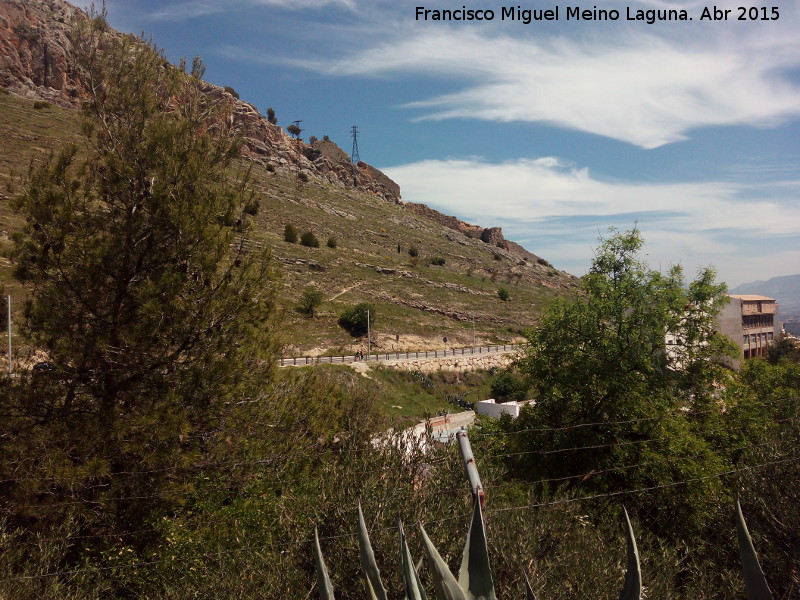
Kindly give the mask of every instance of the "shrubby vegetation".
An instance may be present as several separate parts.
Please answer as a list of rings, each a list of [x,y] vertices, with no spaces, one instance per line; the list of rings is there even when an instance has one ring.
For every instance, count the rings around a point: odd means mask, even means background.
[[[374,305],[364,302],[356,305],[344,311],[340,316],[338,320],[339,326],[346,330],[352,337],[360,337],[367,334],[369,328],[374,324],[376,316],[376,311]]]
[[[313,288],[306,288],[301,295],[300,301],[297,307],[298,311],[313,319],[316,315],[318,309],[324,301],[324,293],[320,290]]]
[[[257,597],[307,598],[313,592],[312,532],[317,525],[334,584],[341,598],[364,598],[364,584],[357,567],[356,506],[360,498],[387,589],[401,591],[394,522],[422,523],[451,569],[457,561],[469,519],[470,495],[455,447],[422,450],[393,436],[374,402],[383,390],[375,380],[346,376],[338,368],[274,372],[276,276],[269,253],[248,252],[246,206],[254,200],[245,177],[230,177],[239,145],[222,105],[211,105],[199,88],[200,62],[190,72],[165,66],[165,58],[142,42],[106,36],[99,18],[74,38],[97,95],[86,105],[86,149],[68,148],[33,169],[16,206],[28,222],[12,252],[16,275],[30,290],[25,333],[56,365],[50,373],[0,378],[0,494],[0,596],[12,598]],[[529,338],[530,348],[516,367],[521,379],[498,375],[493,383],[510,396],[528,387],[538,402],[515,421],[484,422],[471,436],[488,499],[486,517],[498,597],[522,597],[526,575],[539,597],[555,599],[615,597],[620,589],[624,557],[620,507],[624,502],[633,516],[649,598],[741,598],[742,592],[732,515],[732,491],[738,490],[768,579],[777,597],[797,597],[800,566],[798,459],[800,367],[785,356],[747,362],[738,375],[718,365],[730,347],[708,327],[725,294],[709,270],[685,287],[679,268],[665,275],[652,271],[636,257],[642,242],[636,231],[613,235],[601,245],[581,296],[555,304]],[[366,310],[375,308],[364,302],[344,312],[339,322],[354,335],[366,333]],[[674,332],[685,342],[669,354],[664,351],[664,332]],[[421,538],[408,527],[413,556],[421,557]]]
[[[284,241],[291,243],[297,243],[298,239],[298,233],[297,229],[294,225],[290,224],[286,224],[284,231]]]
[[[302,245],[313,248],[317,248],[321,245],[318,239],[312,231],[306,231],[301,235],[300,242]]]

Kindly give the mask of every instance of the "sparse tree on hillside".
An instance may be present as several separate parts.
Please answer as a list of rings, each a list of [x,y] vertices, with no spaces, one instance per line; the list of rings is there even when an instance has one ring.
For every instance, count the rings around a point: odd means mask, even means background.
[[[295,123],[291,123],[287,128],[287,131],[290,135],[296,139],[299,139],[300,134],[303,130]]]
[[[298,307],[299,312],[311,318],[314,318],[318,309],[324,301],[324,293],[320,290],[313,288],[307,288],[302,293]]]
[[[274,109],[271,107],[267,109],[267,116],[268,122],[274,125],[278,123]]]
[[[369,303],[360,303],[344,311],[338,319],[339,325],[354,337],[360,337],[367,334],[369,328],[374,323],[376,315],[375,307]]]

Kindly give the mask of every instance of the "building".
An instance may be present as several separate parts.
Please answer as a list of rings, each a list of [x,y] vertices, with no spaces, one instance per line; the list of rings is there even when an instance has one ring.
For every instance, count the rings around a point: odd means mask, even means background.
[[[534,403],[533,399],[521,402],[515,401],[511,401],[503,403],[497,403],[495,399],[489,399],[477,402],[476,410],[479,415],[487,416],[493,418],[498,418],[503,414],[508,414],[513,418],[517,418],[523,406]]]
[[[777,318],[778,314],[778,305],[775,299],[758,295],[729,295],[730,300],[719,315],[719,330],[733,340],[741,349],[740,359],[746,359],[765,355],[768,346],[778,339],[780,332],[780,324]]]

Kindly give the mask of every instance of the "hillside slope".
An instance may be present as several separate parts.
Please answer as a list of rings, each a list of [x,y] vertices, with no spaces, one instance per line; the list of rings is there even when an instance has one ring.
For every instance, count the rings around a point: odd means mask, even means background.
[[[510,341],[534,322],[544,306],[558,295],[573,291],[577,279],[552,267],[549,262],[504,239],[499,228],[483,228],[401,200],[399,187],[381,172],[363,162],[353,166],[348,156],[330,141],[317,141],[311,145],[293,139],[229,90],[208,84],[207,94],[235,103],[235,118],[245,134],[244,162],[251,166],[260,206],[255,219],[254,244],[269,246],[283,268],[282,322],[287,354],[337,352],[360,347],[363,341],[350,338],[336,324],[338,313],[360,300],[374,302],[378,312],[374,342],[379,349],[417,349],[470,344],[474,335],[477,342]],[[9,201],[32,160],[37,160],[67,142],[82,143],[77,109],[83,91],[77,67],[70,61],[69,22],[79,11],[60,0],[0,0],[0,147],[0,245],[7,246],[14,231],[22,225],[21,218],[10,210]],[[309,320],[294,309],[301,294],[308,287],[321,290],[326,299],[317,317]],[[318,249],[283,242],[284,227],[290,223],[300,231],[313,231],[322,244]],[[10,280],[11,265],[4,258],[0,268],[0,281],[17,296],[25,292]],[[500,286],[508,289],[511,299],[503,302],[498,296]]]

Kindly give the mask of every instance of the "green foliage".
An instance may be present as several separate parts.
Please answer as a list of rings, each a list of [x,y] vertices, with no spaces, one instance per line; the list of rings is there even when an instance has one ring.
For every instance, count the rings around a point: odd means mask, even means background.
[[[50,107],[50,103],[46,101],[35,101],[33,104],[33,108],[38,110],[42,109],[46,109]]]
[[[315,136],[310,136],[309,139],[309,144],[312,145],[319,141],[317,137]]]
[[[338,243],[336,238],[332,236],[330,237],[329,237],[326,243],[327,247],[333,249],[337,248]]]
[[[530,478],[574,477],[594,471],[599,474],[589,479],[590,489],[597,492],[659,484],[677,479],[690,479],[726,469],[726,459],[714,451],[704,432],[714,430],[720,413],[715,397],[715,385],[726,382],[727,372],[716,360],[727,355],[731,344],[714,331],[715,317],[726,300],[724,285],[715,284],[712,270],[705,270],[686,289],[680,268],[674,268],[666,275],[651,270],[636,258],[643,242],[636,230],[614,234],[599,246],[590,271],[583,279],[583,296],[554,303],[540,325],[528,334],[529,347],[517,366],[530,382],[538,403],[510,426],[521,431],[572,426],[563,430],[519,435],[513,447],[532,453],[514,463],[519,472]],[[665,535],[699,536],[723,491],[718,481],[710,479],[696,485],[655,495],[635,508],[645,523]],[[540,451],[595,446],[595,450],[539,455]],[[665,333],[671,333],[681,342],[667,348]],[[573,427],[591,423],[593,427]]]
[[[367,334],[368,330],[374,323],[376,316],[375,307],[369,303],[360,303],[342,312],[338,320],[339,326],[346,330],[352,337],[360,337]]]
[[[418,249],[414,246],[413,245],[409,247],[408,252],[409,256],[414,257],[418,257],[419,253]]]
[[[274,109],[272,107],[268,107],[270,108],[267,108],[267,118],[268,122],[274,125],[278,123]]]
[[[229,86],[224,86],[224,90],[238,100],[240,97],[238,93],[233,87]]]
[[[8,428],[1,447],[0,478],[12,480],[4,489],[10,528],[33,523],[42,531],[70,519],[80,535],[103,534],[86,540],[84,559],[98,558],[111,537],[144,528],[146,522],[174,509],[189,486],[192,461],[228,426],[231,403],[247,397],[254,380],[270,380],[276,347],[271,335],[275,273],[269,252],[248,252],[248,227],[243,224],[238,232],[225,225],[252,199],[246,176],[230,176],[240,144],[225,104],[212,104],[202,90],[202,64],[196,59],[190,73],[167,65],[163,55],[139,39],[106,34],[100,19],[92,19],[73,35],[73,48],[93,93],[84,107],[85,152],[70,145],[33,168],[14,206],[25,219],[25,229],[15,237],[12,254],[17,278],[29,288],[23,333],[35,348],[45,350],[58,369],[44,377],[19,376],[0,395],[0,408]],[[72,542],[64,552],[72,561],[82,553]],[[265,366],[256,372],[250,367],[257,362]]]
[[[284,241],[290,243],[297,243],[298,239],[298,233],[297,229],[294,225],[290,224],[286,224],[284,230]]]
[[[304,246],[313,248],[317,248],[320,246],[320,242],[312,231],[306,231],[301,235],[300,239],[300,243]]]
[[[299,136],[302,131],[302,129],[296,124],[292,123],[287,127],[287,131],[290,135],[296,139],[299,139]]]
[[[446,259],[443,257],[439,256],[431,259],[431,264],[438,266],[442,266],[446,263]]]
[[[315,318],[318,309],[324,301],[324,293],[320,290],[313,288],[306,288],[301,295],[300,301],[297,307],[297,310],[310,318]]]
[[[525,399],[528,388],[528,386],[524,379],[510,371],[503,371],[493,377],[491,384],[491,396],[499,402],[520,401]]]
[[[260,209],[260,201],[255,197],[253,200],[245,204],[243,208],[243,212],[252,216],[257,215]]]
[[[510,300],[512,298],[508,289],[504,287],[500,287],[497,291],[497,294],[500,299],[505,302]]]

